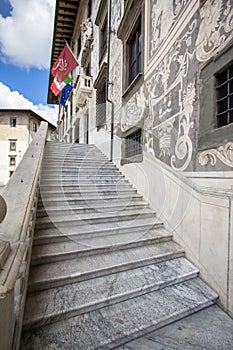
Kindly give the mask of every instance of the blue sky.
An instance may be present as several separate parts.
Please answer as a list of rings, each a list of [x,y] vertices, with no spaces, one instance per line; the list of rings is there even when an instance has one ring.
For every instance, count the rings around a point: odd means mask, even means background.
[[[57,119],[57,106],[47,105],[48,81],[53,29],[53,23],[55,4],[55,0],[0,0],[0,108],[30,108],[43,117],[51,122],[55,123]]]

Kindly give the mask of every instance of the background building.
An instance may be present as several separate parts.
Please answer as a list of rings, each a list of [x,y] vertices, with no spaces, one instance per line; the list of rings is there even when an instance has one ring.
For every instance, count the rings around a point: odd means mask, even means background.
[[[24,154],[34,135],[37,131],[40,125],[41,121],[44,121],[44,119],[34,112],[30,110],[24,109],[0,109],[0,153],[1,151],[0,160],[0,186],[6,184],[10,176],[12,176],[17,166],[21,160]],[[55,126],[49,123],[49,136],[55,130]]]
[[[72,74],[74,88],[66,108],[60,107],[58,122],[59,141],[71,142],[94,143],[114,162],[144,196],[174,234],[174,238],[184,247],[187,255],[200,269],[202,277],[218,292],[222,306],[233,315],[233,229],[232,197],[233,163],[233,0],[166,0],[162,1],[150,0],[125,1],[121,0],[65,1],[57,0],[51,63],[52,67],[67,40],[78,60],[80,65]],[[59,103],[49,90],[48,103]]]

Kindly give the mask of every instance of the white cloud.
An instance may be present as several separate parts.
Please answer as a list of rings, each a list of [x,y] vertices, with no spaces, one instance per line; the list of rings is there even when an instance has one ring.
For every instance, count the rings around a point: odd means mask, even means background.
[[[17,91],[11,91],[7,86],[0,82],[0,104],[1,108],[23,109],[31,109],[43,118],[47,120],[53,124],[56,124],[58,115],[58,106],[54,106],[54,108],[51,108],[46,105],[38,104],[40,105],[35,105],[21,94]]]
[[[12,10],[9,16],[5,18],[0,15],[0,37],[1,59],[6,63],[11,63],[20,67],[29,69],[33,67],[40,69],[44,69],[49,67],[52,41],[52,37],[54,18],[55,0],[8,0],[12,7]]]

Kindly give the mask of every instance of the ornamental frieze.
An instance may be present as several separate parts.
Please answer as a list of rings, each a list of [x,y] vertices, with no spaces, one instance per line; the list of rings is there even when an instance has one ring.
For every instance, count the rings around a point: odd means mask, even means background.
[[[195,43],[198,24],[197,18],[194,17],[177,40],[164,58],[158,65],[145,84],[145,93],[149,109],[149,114],[145,119],[144,125],[147,134],[145,147],[152,155],[151,146],[155,147],[154,138],[158,141],[156,142],[157,151],[154,147],[154,152],[156,156],[169,162],[170,166],[177,171],[184,171],[190,163],[192,156],[193,146],[190,133],[194,126],[193,119],[194,106],[196,102],[196,95],[195,76],[193,72],[197,67],[194,60],[195,56]]]
[[[231,0],[207,0],[203,6],[200,10],[201,21],[199,29],[198,36],[196,42],[196,56],[199,61],[206,61],[211,57],[231,40],[233,36],[233,4]]]
[[[218,158],[223,164],[233,168],[233,142],[229,142],[224,146],[220,146],[219,148],[215,149],[215,148],[207,150],[204,151],[199,154],[199,162],[201,166],[206,166],[209,162],[213,167],[216,163]]]
[[[163,1],[151,0],[149,6],[149,12],[151,15],[149,30],[150,45],[149,46],[149,58],[151,59],[156,53],[158,51],[161,44],[166,38],[168,36],[169,32],[174,25],[180,15],[185,11],[188,0],[171,0]]]

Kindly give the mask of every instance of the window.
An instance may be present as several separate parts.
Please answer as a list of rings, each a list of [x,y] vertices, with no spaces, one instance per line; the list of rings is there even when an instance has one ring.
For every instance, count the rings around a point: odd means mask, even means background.
[[[138,130],[132,133],[128,136],[125,139],[125,157],[128,158],[135,156],[142,153],[141,140],[141,129],[138,129]]]
[[[81,41],[81,33],[78,38],[77,45],[77,57],[78,57],[81,51],[82,42]]]
[[[10,156],[10,166],[15,166],[16,164],[16,157],[14,156]]]
[[[106,102],[107,90],[106,77],[102,79],[102,83],[98,85],[96,92],[96,125],[98,130],[102,127],[104,127],[106,123]]]
[[[117,37],[122,40],[123,48],[123,58],[122,81],[123,98],[127,101],[131,98],[136,91],[143,85],[143,79],[144,81],[143,72],[144,62],[143,58],[144,44],[144,29],[146,25],[145,20],[145,0],[139,0],[137,1],[129,1],[125,2],[125,10],[117,31]]]
[[[200,79],[197,85],[200,87],[199,98],[199,113],[200,117],[199,126],[199,132],[198,145],[199,151],[211,148],[216,148],[231,140],[232,140],[233,130],[233,99],[232,95],[233,91],[233,63],[232,59],[233,55],[233,45],[231,44],[226,47],[207,62],[202,68],[200,72]]]
[[[92,0],[89,0],[88,3],[87,14],[87,18],[90,18],[91,17],[92,9]]]
[[[217,122],[217,126],[218,128],[229,124],[233,122],[233,64],[230,65],[230,66],[224,69],[224,71],[216,75],[216,101],[217,105],[216,112]]]
[[[37,125],[34,121],[33,124],[33,132],[37,132]]]
[[[132,36],[128,42],[129,54],[129,62],[128,66],[129,70],[129,80],[128,84],[130,84],[137,76],[142,70],[141,57],[142,59],[142,40],[141,27],[141,23],[140,21],[135,31]]]
[[[101,27],[100,34],[100,59],[101,59],[106,50],[107,46],[107,18],[106,18],[102,28]]]
[[[9,177],[11,177],[14,173],[14,171],[9,171]]]
[[[10,141],[10,151],[16,151],[16,141]]]
[[[101,66],[100,70],[94,82],[93,86],[96,90],[96,124],[97,130],[98,130],[106,125],[106,109],[107,89],[107,65],[105,61]]]
[[[16,127],[16,118],[10,118],[10,127]]]

